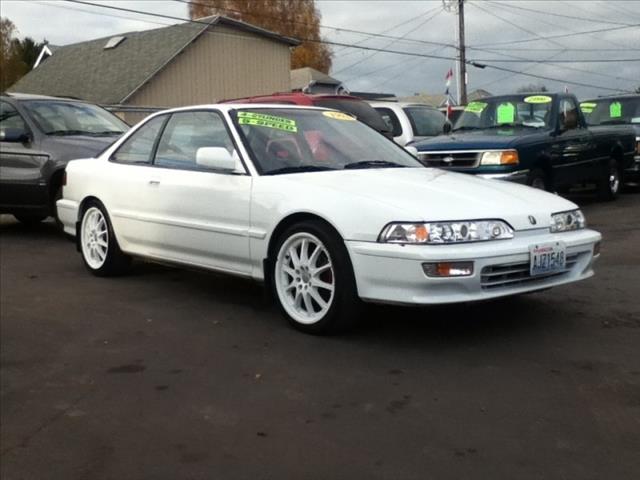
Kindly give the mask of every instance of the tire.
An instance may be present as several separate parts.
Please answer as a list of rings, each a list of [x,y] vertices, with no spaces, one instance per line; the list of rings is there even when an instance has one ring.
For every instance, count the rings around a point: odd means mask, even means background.
[[[309,220],[291,226],[277,239],[271,263],[270,282],[281,311],[293,327],[306,333],[319,335],[336,333],[350,329],[356,324],[361,310],[361,302],[358,296],[353,269],[347,250],[342,239],[337,233],[320,221]]]
[[[536,188],[546,191],[550,191],[550,182],[547,174],[543,170],[539,169],[533,169],[529,174],[527,181],[527,185]]]
[[[27,226],[33,226],[41,222],[47,218],[47,215],[22,213],[23,214],[13,214],[16,219],[21,223]]]
[[[623,182],[622,173],[619,163],[612,157],[603,167],[603,171],[598,183],[598,196],[600,200],[610,201],[615,199],[620,191]]]
[[[111,223],[105,208],[101,203],[94,201],[87,204],[83,210],[80,225],[80,249],[84,264],[92,274],[102,277],[120,275],[127,272],[131,263],[131,258],[122,252],[115,237]]]

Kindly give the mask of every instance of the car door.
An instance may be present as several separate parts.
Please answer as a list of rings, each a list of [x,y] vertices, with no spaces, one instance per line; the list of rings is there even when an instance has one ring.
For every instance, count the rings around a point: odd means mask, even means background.
[[[162,231],[152,221],[157,215],[154,194],[159,184],[155,170],[152,165],[152,158],[163,127],[169,119],[169,115],[160,115],[150,119],[135,130],[110,156],[108,166],[103,172],[100,185],[105,186],[104,190],[96,193],[108,209],[116,236],[123,251],[143,255],[151,255],[162,249]]]
[[[592,134],[580,122],[578,106],[573,98],[561,98],[559,102],[558,118],[559,132],[554,143],[554,155],[553,164],[555,185],[570,185],[587,179],[591,176],[592,164],[592,156],[590,151],[593,147]]]
[[[158,182],[154,194],[154,206],[156,210],[166,256],[172,260],[241,274],[250,274],[249,244],[250,200],[252,180],[238,159],[238,172],[218,171],[199,166],[196,162],[197,150],[204,147],[222,147],[237,156],[237,151],[222,114],[218,111],[200,110],[173,113],[165,127],[157,147],[153,163]]]
[[[49,197],[46,182],[43,176],[43,170],[49,158],[46,153],[39,151],[34,141],[34,135],[25,120],[11,103],[4,101],[0,101],[0,205],[3,211],[10,212],[17,208],[48,208]]]

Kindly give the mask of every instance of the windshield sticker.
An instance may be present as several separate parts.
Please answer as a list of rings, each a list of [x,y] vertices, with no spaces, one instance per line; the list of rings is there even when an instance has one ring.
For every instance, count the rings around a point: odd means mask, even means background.
[[[497,123],[499,124],[510,123],[514,123],[515,119],[515,106],[511,103],[503,103],[498,106],[497,111]]]
[[[583,102],[585,103],[581,103],[580,106],[581,110],[586,113],[590,113],[594,110],[597,105],[596,103],[588,102]]]
[[[466,112],[475,113],[480,113],[486,108],[487,104],[488,103],[478,102],[471,102],[465,107],[464,111]]]
[[[529,96],[523,99],[525,103],[536,104],[542,104],[551,103],[553,99],[549,96],[541,95],[537,95],[533,96]]]
[[[610,104],[609,109],[610,117],[613,118],[617,118],[622,117],[622,104],[619,102],[614,102]]]
[[[357,119],[356,118],[348,114],[342,112],[332,111],[325,111],[324,110],[323,115],[330,118],[340,120],[354,121]]]
[[[297,132],[297,126],[295,121],[281,117],[257,113],[240,111],[242,112],[238,112],[238,123],[242,125],[252,125],[259,126],[281,130],[289,132]]]

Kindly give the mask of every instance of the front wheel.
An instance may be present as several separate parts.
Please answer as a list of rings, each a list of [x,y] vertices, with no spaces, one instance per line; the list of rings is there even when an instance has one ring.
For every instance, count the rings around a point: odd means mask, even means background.
[[[121,251],[114,234],[109,218],[103,205],[97,202],[91,202],[83,212],[80,228],[81,253],[85,265],[91,273],[97,276],[111,276],[124,273],[130,265],[131,259]]]
[[[603,169],[603,172],[598,184],[598,195],[601,200],[614,200],[619,193],[622,182],[622,176],[620,167],[618,163],[615,159],[611,158],[606,164]]]
[[[533,169],[530,173],[527,179],[527,184],[531,187],[546,191],[549,191],[550,187],[550,184],[548,176],[543,170],[539,169]]]
[[[272,267],[272,285],[281,310],[294,327],[307,333],[316,334],[326,334],[344,330],[354,325],[357,320],[360,308],[352,265],[343,240],[331,229],[319,221],[306,221],[289,228],[279,237],[275,250],[277,254]]]

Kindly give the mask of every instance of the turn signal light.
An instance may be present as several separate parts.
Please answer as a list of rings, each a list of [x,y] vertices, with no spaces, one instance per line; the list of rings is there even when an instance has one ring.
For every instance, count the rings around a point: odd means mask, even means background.
[[[473,274],[473,262],[438,262],[436,263],[423,263],[423,270],[426,275],[430,277],[452,277],[469,276]]]

